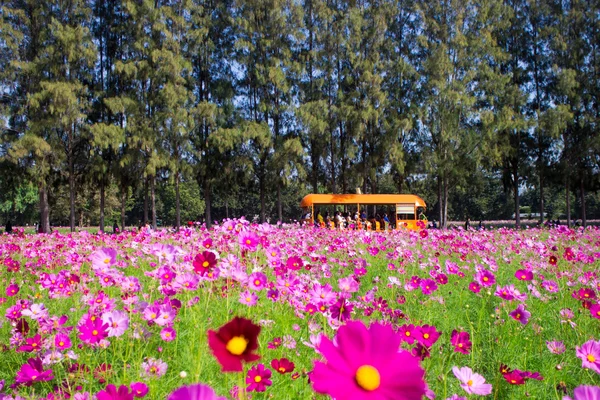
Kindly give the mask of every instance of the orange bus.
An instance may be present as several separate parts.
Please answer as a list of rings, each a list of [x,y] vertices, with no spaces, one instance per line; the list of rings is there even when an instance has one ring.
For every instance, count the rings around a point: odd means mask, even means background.
[[[364,229],[368,225],[372,230],[397,229],[405,229],[418,230],[427,226],[425,214],[426,205],[423,199],[415,195],[409,194],[309,194],[304,197],[300,204],[303,211],[302,223],[314,225],[316,217],[320,226],[324,226],[323,216],[319,208],[336,208],[343,205],[345,213],[360,217],[358,223],[356,217],[351,217],[359,229]],[[375,213],[379,214],[384,213],[388,215],[389,223],[379,223],[375,218]],[[419,225],[419,221],[424,222]]]

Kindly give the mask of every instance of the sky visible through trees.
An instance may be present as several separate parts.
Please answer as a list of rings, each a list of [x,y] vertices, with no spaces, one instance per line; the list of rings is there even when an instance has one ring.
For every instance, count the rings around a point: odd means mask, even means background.
[[[416,193],[427,201],[429,218],[442,223],[468,216],[473,220],[514,219],[519,226],[522,213],[585,222],[600,217],[600,137],[598,133],[600,78],[600,1],[565,0],[382,0],[378,1],[298,0],[149,1],[145,0],[62,1],[6,0],[0,5],[0,128],[0,221],[21,224],[39,222],[44,232],[52,225],[78,226],[96,224],[101,226],[142,224],[178,226],[190,220],[213,221],[241,215],[261,221],[290,221],[300,217],[299,200],[309,192]]]

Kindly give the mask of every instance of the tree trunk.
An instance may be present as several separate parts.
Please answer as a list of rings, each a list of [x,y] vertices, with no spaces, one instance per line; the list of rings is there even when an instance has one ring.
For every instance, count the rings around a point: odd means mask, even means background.
[[[265,181],[264,170],[262,166],[261,167],[262,171],[260,172],[259,179],[260,202],[261,207],[260,212],[260,219],[261,223],[265,223]]]
[[[148,178],[147,176],[144,182],[144,206],[143,221],[142,225],[146,225],[148,222],[148,205],[149,201],[148,196]]]
[[[544,181],[542,172],[541,169],[539,173],[540,189],[540,224],[541,226],[544,222],[545,218],[544,213]]]
[[[104,232],[105,228],[105,186],[104,179],[101,179],[99,183],[100,183],[100,221],[99,228],[100,232]]]
[[[313,193],[318,193],[318,170],[319,158],[316,149],[315,150],[316,144],[316,140],[312,139],[311,142],[311,159],[312,169],[311,182],[313,189]]]
[[[152,225],[153,229],[157,229],[156,203],[155,200],[156,200],[155,191],[155,185],[156,179],[155,175],[153,175],[149,178],[151,178],[150,182],[151,200]]]
[[[179,170],[178,170],[175,175],[175,181],[176,203],[176,216],[175,227],[178,232],[181,224],[180,217],[181,212],[180,205],[180,174]]]
[[[212,224],[211,213],[211,187],[210,182],[208,178],[204,178],[204,186],[205,208],[205,223],[207,228],[210,228]]]
[[[122,187],[121,196],[121,230],[125,232],[125,218],[126,200],[126,196],[127,188]]]
[[[281,193],[281,189],[279,185],[278,184],[277,191],[277,197],[278,215],[278,222],[283,222],[282,207]]]
[[[449,186],[448,177],[444,175],[444,181],[443,188],[444,192],[443,196],[444,200],[444,214],[443,212],[444,224],[443,226],[445,230],[447,227],[448,207],[448,198]]]
[[[586,208],[585,195],[585,191],[583,177],[580,180],[580,189],[581,209],[581,215],[582,223],[583,227],[586,227],[587,222],[586,217]]]
[[[514,194],[515,212],[515,226],[518,230],[520,227],[520,198],[518,188],[519,182],[519,178],[518,173],[515,169],[514,173],[514,177],[513,190]]]
[[[37,230],[41,233],[50,233],[49,208],[47,188],[45,180],[39,183],[39,197],[40,219],[40,224]]]
[[[229,211],[228,200],[225,200],[225,204],[226,218],[229,219]]]
[[[571,215],[570,194],[570,187],[568,179],[566,176],[565,181],[566,202],[566,210],[567,226],[570,227],[571,225]]]
[[[69,185],[70,217],[69,216],[70,223],[70,231],[73,232],[75,231],[75,181],[73,161],[69,159]]]
[[[438,199],[439,219],[439,227],[442,228],[443,215],[442,194],[442,177],[438,175]]]

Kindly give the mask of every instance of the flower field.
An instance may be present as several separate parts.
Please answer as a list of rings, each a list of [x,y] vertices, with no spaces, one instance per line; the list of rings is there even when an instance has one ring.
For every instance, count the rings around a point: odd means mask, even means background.
[[[600,230],[540,229],[527,230],[386,232],[340,231],[251,224],[243,219],[229,221],[212,229],[184,229],[175,234],[164,231],[128,232],[116,235],[93,235],[88,233],[39,235],[2,235],[0,243],[0,400],[15,399],[236,399],[465,399],[483,398],[506,399],[598,399],[600,392],[600,363]]]

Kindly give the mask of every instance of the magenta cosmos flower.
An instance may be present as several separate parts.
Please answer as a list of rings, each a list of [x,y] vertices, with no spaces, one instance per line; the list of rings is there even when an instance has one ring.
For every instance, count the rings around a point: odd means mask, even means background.
[[[574,398],[572,399],[567,396],[563,397],[563,400],[600,400],[600,387],[594,386],[583,385],[578,387],[574,390]]]
[[[117,389],[115,385],[111,384],[104,388],[106,389],[101,391],[96,395],[98,400],[134,400],[134,394],[129,392],[129,386],[122,385]]]
[[[366,400],[420,400],[425,393],[424,372],[417,359],[404,350],[389,351],[400,347],[401,335],[395,332],[390,326],[374,323],[367,329],[363,323],[358,321],[351,321],[339,329],[335,343],[323,335],[318,349],[327,362],[315,361],[313,371],[310,376],[315,392],[329,395],[337,400],[361,399]]]
[[[180,387],[170,394],[167,400],[226,400],[226,398],[217,396],[214,391],[211,387],[203,384],[193,384],[195,385],[184,386]]]
[[[455,366],[452,370],[454,374],[461,383],[461,387],[469,394],[484,395],[489,395],[492,391],[492,385],[485,383],[485,378],[478,374],[473,372],[469,367],[465,367],[459,368]]]
[[[257,338],[261,330],[260,326],[256,325],[251,321],[245,318],[235,317],[233,320],[224,325],[217,331],[208,330],[208,342],[213,354],[221,365],[223,372],[239,372],[243,371],[242,361],[249,362],[257,361],[261,357],[253,353],[258,347],[258,342]]]
[[[16,384],[23,384],[27,386],[31,386],[34,382],[49,381],[53,379],[53,375],[52,370],[44,370],[41,359],[39,358],[29,358],[26,364],[22,365],[22,366],[16,375]]]
[[[243,233],[239,237],[239,244],[242,250],[247,251],[254,252],[257,248],[260,243],[260,239],[258,235],[252,231],[248,231]]]
[[[454,348],[455,352],[459,352],[465,354],[469,354],[472,344],[470,340],[470,334],[467,332],[460,332],[454,329],[451,335],[451,344],[456,347]]]
[[[10,284],[6,289],[6,294],[9,298],[18,294],[20,289],[18,285],[14,284]]]
[[[271,370],[265,368],[263,364],[259,364],[254,366],[248,371],[246,379],[247,389],[248,392],[256,391],[257,392],[262,392],[266,391],[266,387],[271,386],[272,382],[270,379],[272,374]]]
[[[531,315],[532,314],[525,309],[523,304],[519,304],[519,306],[514,310],[509,313],[510,316],[524,325],[526,325]]]
[[[588,368],[600,374],[600,342],[589,340],[580,347],[576,347],[576,354],[582,361],[582,368]]]

